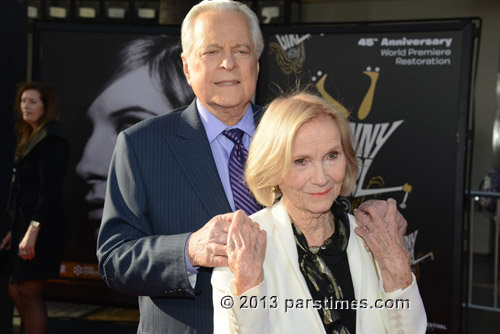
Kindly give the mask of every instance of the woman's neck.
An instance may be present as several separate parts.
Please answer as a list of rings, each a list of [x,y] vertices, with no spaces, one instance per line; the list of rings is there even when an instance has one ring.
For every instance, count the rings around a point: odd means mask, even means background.
[[[305,237],[308,243],[309,247],[315,247],[322,246],[325,240],[329,238],[335,231],[335,227],[333,213],[329,211],[321,214],[309,214],[301,211],[295,212],[288,211],[288,212],[293,222]]]

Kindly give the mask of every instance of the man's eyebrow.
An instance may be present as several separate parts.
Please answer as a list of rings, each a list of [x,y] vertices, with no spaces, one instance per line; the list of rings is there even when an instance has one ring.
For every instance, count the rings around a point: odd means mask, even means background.
[[[110,117],[113,118],[117,118],[123,115],[124,114],[131,112],[142,112],[147,113],[153,116],[157,116],[159,114],[152,111],[141,106],[135,105],[134,106],[130,106],[119,109],[114,111],[110,113]]]
[[[222,48],[222,46],[220,44],[216,43],[211,43],[209,44],[204,45],[200,48],[203,50],[204,49],[212,48],[210,47]],[[230,48],[244,47],[251,48],[251,45],[247,43],[238,43],[230,46],[232,47]]]
[[[221,47],[220,44],[216,43],[211,43],[209,44],[203,45],[202,44],[201,49],[205,49],[209,48],[214,47],[220,48]]]
[[[236,44],[232,46],[233,48],[236,47],[244,47],[251,48],[250,44],[246,43],[239,43],[237,44]]]

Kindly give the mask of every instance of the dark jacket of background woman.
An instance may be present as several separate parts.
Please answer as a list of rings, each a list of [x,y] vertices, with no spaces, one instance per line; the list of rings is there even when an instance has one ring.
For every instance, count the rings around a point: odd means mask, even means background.
[[[15,179],[12,185],[9,207],[9,211],[12,223],[12,247],[13,261],[12,282],[41,279],[57,277],[64,243],[65,219],[62,204],[63,200],[61,189],[69,158],[69,144],[59,121],[51,121],[45,125],[27,146],[22,155],[15,159]],[[32,220],[40,222],[41,229],[35,246],[36,256],[32,261],[23,261],[17,256],[19,243],[25,234]]]

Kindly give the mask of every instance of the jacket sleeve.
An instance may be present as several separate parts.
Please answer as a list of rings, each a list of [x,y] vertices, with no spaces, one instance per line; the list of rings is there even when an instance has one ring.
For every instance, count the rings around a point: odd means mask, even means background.
[[[383,302],[386,303],[385,308],[387,312],[390,329],[389,333],[419,333],[423,334],[426,333],[427,327],[427,319],[425,310],[422,299],[420,295],[415,276],[412,273],[412,283],[406,289],[399,289],[389,293],[386,293],[383,289],[383,284],[381,283]]]
[[[185,246],[189,233],[173,235],[154,235],[153,225],[148,214],[146,193],[141,173],[141,168],[133,148],[126,134],[122,132],[118,137],[111,163],[109,174],[102,222],[98,238],[97,253],[100,274],[109,286],[118,292],[142,296],[154,296],[195,298],[195,291],[190,285],[186,269],[185,256]],[[201,282],[198,274],[197,285]]]
[[[54,216],[54,210],[60,209],[61,193],[62,186],[69,159],[69,145],[67,141],[57,136],[49,136],[39,143],[38,153],[38,171],[40,179],[40,188],[35,209],[32,220],[39,221],[43,227],[51,223],[50,218]]]
[[[211,281],[213,290],[214,322],[214,334],[227,333],[275,333],[270,321],[269,313],[271,306],[267,298],[266,280],[257,286],[245,292],[239,296],[235,296],[234,291],[234,276],[228,267],[216,267],[213,272]],[[263,300],[267,302],[260,302]]]

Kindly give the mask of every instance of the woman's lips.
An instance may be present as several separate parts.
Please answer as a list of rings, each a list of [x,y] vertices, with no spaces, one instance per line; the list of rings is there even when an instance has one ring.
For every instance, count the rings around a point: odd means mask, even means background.
[[[92,221],[101,221],[103,213],[103,208],[99,208],[87,212],[87,219],[91,220]]]
[[[331,190],[332,189],[329,189],[323,192],[313,193],[309,193],[310,196],[317,198],[321,198],[327,196]]]
[[[104,199],[102,198],[86,198],[86,200],[87,204],[91,207],[102,207],[104,204]]]
[[[104,203],[104,199],[100,198],[88,198],[87,200],[86,198],[87,208],[87,218],[91,220],[101,220],[103,211]]]

